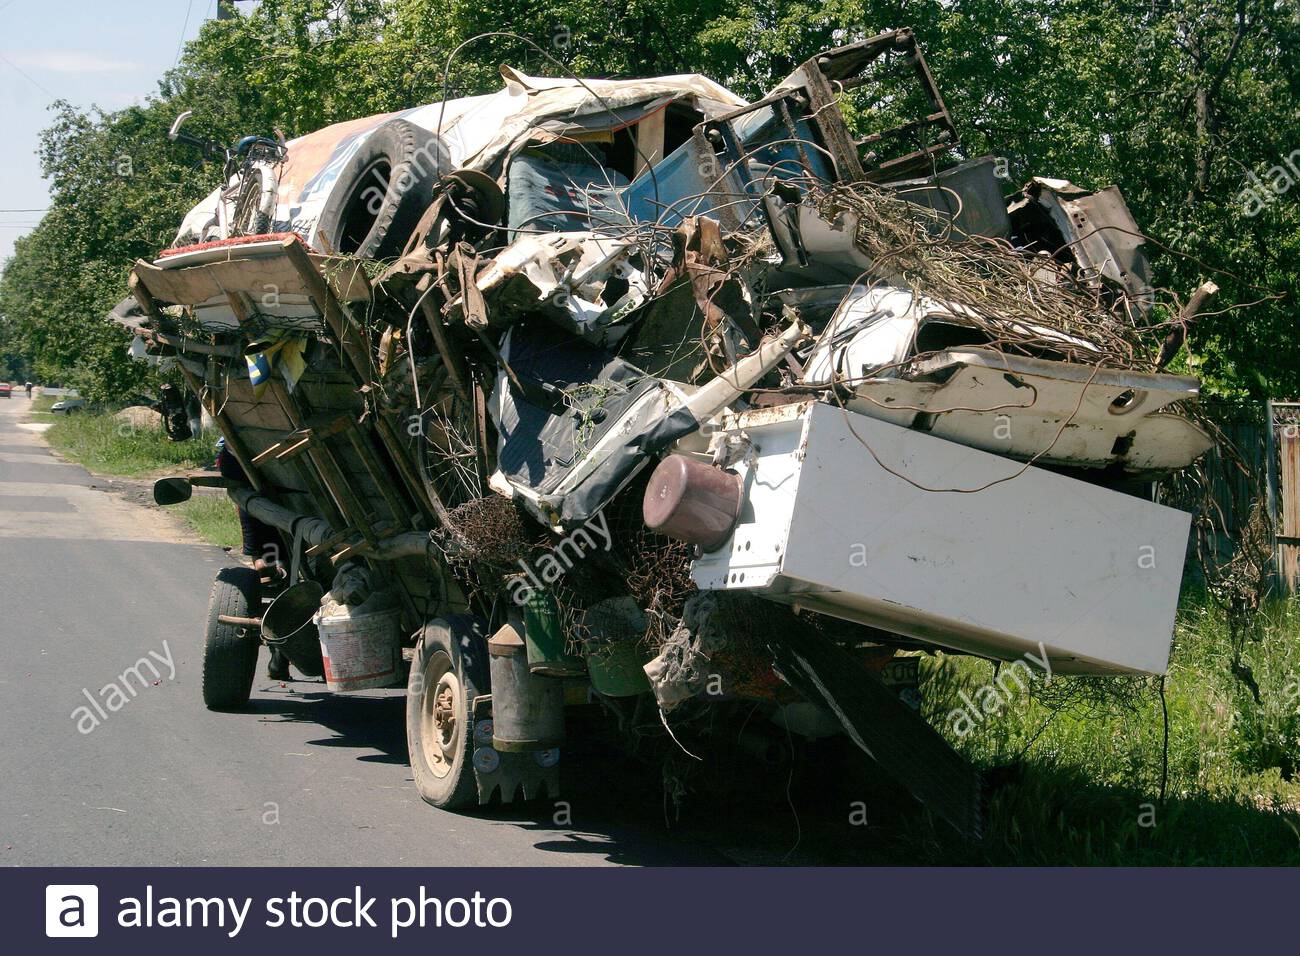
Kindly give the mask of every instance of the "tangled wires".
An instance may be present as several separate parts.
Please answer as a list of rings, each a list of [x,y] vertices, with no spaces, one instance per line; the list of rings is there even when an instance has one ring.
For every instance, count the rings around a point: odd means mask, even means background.
[[[846,214],[852,215],[855,243],[871,262],[867,272],[877,281],[912,288],[953,311],[955,321],[978,328],[988,336],[991,347],[1027,355],[1053,354],[1065,360],[1098,367],[1129,369],[1154,366],[1155,343],[1150,334],[1158,326],[1136,327],[1128,316],[1139,314],[1136,305],[1120,290],[1084,287],[1068,266],[1048,255],[1022,252],[1004,241],[981,236],[953,237],[948,217],[865,183],[837,185],[816,190],[811,200],[826,221],[844,225]]]

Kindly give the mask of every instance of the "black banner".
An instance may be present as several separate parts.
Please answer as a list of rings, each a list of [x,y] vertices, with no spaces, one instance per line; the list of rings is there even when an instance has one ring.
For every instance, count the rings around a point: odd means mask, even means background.
[[[81,940],[86,951],[201,954],[241,947],[252,953],[307,943],[315,954],[467,942],[479,953],[551,952],[629,954],[784,952],[834,945],[857,953],[895,946],[899,952],[985,951],[995,941],[1022,950],[1026,944],[1070,952],[1089,950],[1194,943],[1199,951],[1242,944],[1242,923],[1232,913],[1250,912],[1251,940],[1280,934],[1299,881],[1288,871],[1163,870],[751,869],[240,869],[40,869],[0,871],[8,953],[75,951]]]

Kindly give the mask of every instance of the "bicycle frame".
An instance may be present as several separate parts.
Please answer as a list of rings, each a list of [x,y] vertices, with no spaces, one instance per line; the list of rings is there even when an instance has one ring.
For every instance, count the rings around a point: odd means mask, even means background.
[[[279,180],[279,167],[286,155],[282,137],[278,147],[256,141],[241,153],[215,141],[203,139],[182,132],[182,127],[193,111],[185,111],[176,118],[168,132],[169,140],[199,149],[204,160],[222,159],[225,183],[217,192],[213,218],[202,226],[193,238],[199,242],[231,238],[236,234],[234,221],[245,186],[246,178],[251,171],[258,170],[260,186],[255,207],[263,216],[273,218],[277,199]]]

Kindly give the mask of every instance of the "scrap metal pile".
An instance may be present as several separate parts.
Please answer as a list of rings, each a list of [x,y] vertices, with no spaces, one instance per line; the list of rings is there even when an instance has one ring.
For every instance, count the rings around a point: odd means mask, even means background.
[[[963,158],[956,130],[910,30],[897,30],[816,56],[753,105],[697,75],[631,81],[540,79],[503,69],[504,91],[334,126],[289,143],[274,237],[198,245],[214,198],[188,216],[174,249],[136,269],[136,302],[118,310],[153,358],[176,361],[223,426],[260,491],[329,523],[312,544],[322,556],[397,557],[410,619],[443,608],[471,608],[562,634],[546,674],[584,674],[608,697],[651,692],[663,713],[708,692],[710,675],[724,674],[722,694],[786,703],[793,695],[817,702],[867,750],[896,767],[945,755],[894,720],[865,662],[879,647],[942,647],[1011,660],[1036,648],[1064,672],[1161,673],[1165,667],[1188,516],[1113,490],[1188,466],[1212,444],[1184,409],[1198,382],[1162,372],[1210,289],[1186,303],[1152,288],[1142,235],[1114,186],[1095,192],[1040,177],[1006,200],[993,157]],[[852,133],[839,106],[888,82],[907,90],[915,115],[862,112]],[[1128,572],[1142,546],[1163,549],[1159,579]],[[970,793],[926,792],[960,819]]]

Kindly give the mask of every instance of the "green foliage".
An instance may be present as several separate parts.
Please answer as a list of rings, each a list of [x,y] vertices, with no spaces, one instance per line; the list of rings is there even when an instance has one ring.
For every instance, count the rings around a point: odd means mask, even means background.
[[[129,361],[125,351],[130,337],[103,317],[125,294],[128,271],[135,258],[151,256],[173,236],[181,215],[210,185],[164,148],[166,123],[160,106],[134,107],[115,114],[81,114],[63,102],[53,106],[55,121],[43,136],[40,155],[52,192],[52,208],[33,232],[19,240],[0,280],[0,348],[25,355],[42,383],[76,387],[90,400],[113,400],[140,390],[148,378],[148,367]]]

